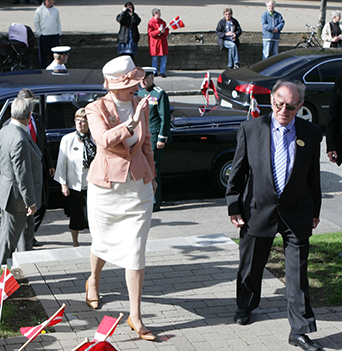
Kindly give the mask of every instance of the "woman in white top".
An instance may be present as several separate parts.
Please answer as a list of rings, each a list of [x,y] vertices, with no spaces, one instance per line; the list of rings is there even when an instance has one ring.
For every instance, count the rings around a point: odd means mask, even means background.
[[[341,12],[337,10],[336,10],[332,12],[332,21],[328,23],[326,23],[323,29],[321,37],[324,42],[323,48],[327,48],[332,47],[336,48],[341,46],[342,42],[342,25],[340,21],[341,17]]]
[[[63,194],[67,199],[67,205],[64,212],[70,217],[69,227],[72,235],[74,247],[79,246],[78,239],[79,230],[88,229],[87,204],[87,183],[86,178],[90,164],[95,157],[96,147],[91,138],[84,107],[76,111],[75,120],[76,131],[65,135],[61,140],[56,170],[54,179],[61,184],[61,190]]]

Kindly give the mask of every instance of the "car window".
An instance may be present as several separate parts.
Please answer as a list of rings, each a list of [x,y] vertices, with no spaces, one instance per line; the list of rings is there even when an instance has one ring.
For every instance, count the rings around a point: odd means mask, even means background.
[[[304,81],[308,83],[316,83],[321,82],[320,70],[316,67],[307,74],[304,77]]]
[[[104,95],[104,93],[73,93],[71,94],[56,94],[46,95],[46,111],[45,115],[46,125],[46,129],[58,129],[73,128],[75,124],[74,121],[75,113],[79,108],[84,107],[89,103]]]
[[[291,73],[295,70],[298,69],[299,65],[305,64],[307,60],[302,56],[294,56],[284,57],[284,55],[277,55],[265,60],[261,61],[249,67],[249,69],[255,72],[265,76],[271,77],[275,77],[279,78],[287,75]]]
[[[338,72],[342,71],[342,60],[333,60],[335,61],[330,61],[323,64],[319,66],[320,74],[321,72],[322,82],[327,83],[334,83]]]

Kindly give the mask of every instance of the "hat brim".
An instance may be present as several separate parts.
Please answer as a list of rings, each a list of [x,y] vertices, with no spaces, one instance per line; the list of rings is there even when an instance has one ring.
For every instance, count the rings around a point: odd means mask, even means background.
[[[136,67],[137,70],[135,75],[134,78],[129,79],[124,82],[118,82],[114,80],[104,77],[104,83],[103,85],[105,89],[110,90],[118,90],[128,88],[133,86],[139,83],[143,80],[145,76],[145,72],[142,68]]]

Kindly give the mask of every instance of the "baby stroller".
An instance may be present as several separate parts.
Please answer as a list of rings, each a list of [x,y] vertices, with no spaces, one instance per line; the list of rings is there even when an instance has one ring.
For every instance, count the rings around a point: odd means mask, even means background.
[[[8,38],[3,36],[0,39],[0,72],[1,72],[36,69],[35,64],[30,64],[28,54],[32,52],[35,42],[35,38],[34,34],[29,26],[24,25],[17,23],[12,23],[9,27]]]

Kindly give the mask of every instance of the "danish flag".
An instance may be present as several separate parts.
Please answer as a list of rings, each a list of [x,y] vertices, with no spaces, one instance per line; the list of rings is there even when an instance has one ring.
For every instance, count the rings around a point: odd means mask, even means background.
[[[107,340],[114,332],[118,323],[118,319],[105,315],[102,320],[96,332],[94,337],[94,341],[107,341]]]
[[[176,30],[176,29],[180,28],[185,27],[184,23],[183,22],[179,16],[176,16],[169,24],[168,26],[170,26],[174,29]]]
[[[35,339],[46,327],[54,326],[62,321],[64,312],[66,305],[63,303],[60,309],[52,316],[40,325],[33,327],[24,327],[20,328],[20,332],[31,341]]]
[[[255,97],[251,93],[250,109],[252,117],[252,118],[256,118],[260,116],[260,109],[257,101]]]
[[[17,290],[20,286],[14,277],[8,269],[7,266],[0,278],[0,300],[2,305],[2,301],[6,300],[9,296]]]
[[[210,73],[208,70],[203,80],[200,88],[203,95],[205,96],[206,100],[206,104],[209,104],[209,88],[213,90],[215,95],[217,99],[219,99],[216,88],[211,78]]]

